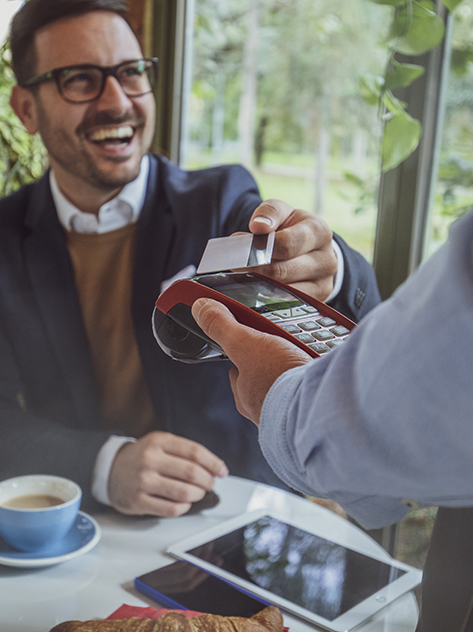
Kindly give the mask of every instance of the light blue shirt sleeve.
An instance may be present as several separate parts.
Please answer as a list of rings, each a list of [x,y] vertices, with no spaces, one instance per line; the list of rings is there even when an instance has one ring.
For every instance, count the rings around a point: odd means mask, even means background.
[[[366,528],[376,528],[396,522],[407,513],[406,499],[413,499],[421,504],[455,507],[473,506],[473,217],[471,213],[454,225],[449,243],[420,268],[392,297],[370,313],[350,336],[345,344],[328,355],[283,374],[272,387],[265,400],[260,421],[260,442],[264,455],[278,476],[292,487],[305,493],[333,499]]]

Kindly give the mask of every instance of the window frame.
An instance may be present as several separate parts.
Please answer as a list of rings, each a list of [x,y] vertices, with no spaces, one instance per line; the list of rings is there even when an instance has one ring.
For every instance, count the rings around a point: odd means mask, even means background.
[[[402,282],[418,267],[425,257],[429,235],[429,228],[437,179],[449,71],[453,21],[452,14],[443,9],[440,13],[446,23],[445,38],[441,45],[423,57],[399,57],[399,61],[421,64],[426,68],[424,75],[407,88],[396,91],[396,96],[407,103],[409,114],[421,121],[423,130],[419,146],[413,154],[396,168],[381,175],[380,184],[373,264],[383,300],[389,297]]]

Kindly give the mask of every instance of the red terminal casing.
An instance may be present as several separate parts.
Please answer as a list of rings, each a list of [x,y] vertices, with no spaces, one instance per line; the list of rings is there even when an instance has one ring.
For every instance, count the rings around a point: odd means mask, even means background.
[[[262,332],[280,336],[296,345],[313,357],[321,357],[318,353],[279,326],[245,305],[215,290],[190,279],[183,279],[175,282],[156,299],[155,307],[166,315],[171,308],[180,303],[191,307],[198,298],[211,298],[225,305],[231,312],[238,322]],[[255,277],[265,279],[287,290],[299,298],[305,303],[316,308],[322,315],[334,319],[337,323],[346,327],[350,331],[356,327],[355,323],[337,311],[320,301],[288,285],[261,274],[251,273]]]

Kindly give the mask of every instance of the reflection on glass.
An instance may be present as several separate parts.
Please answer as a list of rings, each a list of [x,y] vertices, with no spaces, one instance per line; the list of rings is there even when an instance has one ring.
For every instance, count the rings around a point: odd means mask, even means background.
[[[381,126],[375,108],[366,104],[359,95],[359,76],[366,73],[383,74],[388,54],[384,44],[391,13],[387,7],[361,0],[301,0],[286,2],[277,0],[196,0],[192,49],[191,88],[185,99],[186,104],[181,163],[184,168],[197,168],[222,163],[243,163],[252,171],[265,198],[281,198],[294,206],[323,215],[331,227],[367,256],[371,258],[375,227]]]
[[[333,620],[404,574],[403,571],[331,542],[268,516],[212,541],[212,553],[218,560],[219,567],[263,588],[329,620]],[[190,552],[200,558],[199,549]]]
[[[266,307],[271,310],[292,308],[301,305],[302,301],[292,294],[281,287],[261,280],[255,279],[248,275],[244,274],[217,274],[212,275],[197,277],[197,279],[201,284],[212,288],[252,309],[259,310],[259,308]]]

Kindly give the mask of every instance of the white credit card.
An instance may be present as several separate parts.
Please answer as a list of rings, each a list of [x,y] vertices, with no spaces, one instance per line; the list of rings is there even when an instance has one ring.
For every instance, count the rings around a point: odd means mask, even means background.
[[[211,239],[208,242],[197,270],[197,274],[204,274],[223,271],[241,269],[270,264],[274,245],[275,231],[265,235],[254,235],[250,233]]]

